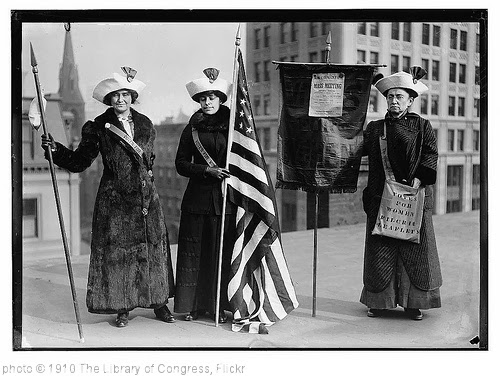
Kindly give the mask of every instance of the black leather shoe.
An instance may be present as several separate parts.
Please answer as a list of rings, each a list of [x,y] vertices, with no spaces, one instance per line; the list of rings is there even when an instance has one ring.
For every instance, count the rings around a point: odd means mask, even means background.
[[[413,320],[421,320],[423,319],[423,315],[421,311],[418,309],[405,308],[405,311],[408,317]]]
[[[129,313],[127,312],[123,312],[125,313],[118,313],[117,317],[115,321],[116,326],[120,328],[125,327],[128,325],[128,319]]]
[[[199,314],[198,311],[193,311],[184,316],[185,321],[193,321],[198,319],[199,318]]]
[[[155,316],[160,320],[168,323],[172,323],[176,322],[174,317],[166,305],[165,305],[159,308],[155,309],[154,310]]]
[[[218,322],[221,323],[226,323],[227,321],[227,317],[224,311],[220,311],[219,314],[219,318]],[[214,322],[215,320],[215,314],[214,316]]]
[[[383,316],[383,315],[386,311],[386,309],[369,309],[366,316],[374,318],[375,317],[379,317]]]

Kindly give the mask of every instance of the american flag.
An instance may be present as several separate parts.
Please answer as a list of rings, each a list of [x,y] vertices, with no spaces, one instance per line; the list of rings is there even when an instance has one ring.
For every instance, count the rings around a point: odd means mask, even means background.
[[[234,123],[231,128],[230,147],[228,166],[231,176],[227,181],[227,192],[229,200],[238,206],[236,223],[237,235],[232,255],[228,291],[229,302],[234,314],[233,330],[237,331],[249,324],[249,332],[257,332],[259,327],[268,326],[284,317],[299,305],[283,252],[274,190],[259,143],[255,127],[241,51],[238,47],[238,68],[236,97],[233,101]]]

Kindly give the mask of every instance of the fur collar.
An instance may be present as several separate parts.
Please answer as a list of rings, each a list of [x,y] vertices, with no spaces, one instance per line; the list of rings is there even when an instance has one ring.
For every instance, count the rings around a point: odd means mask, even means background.
[[[229,126],[230,109],[222,104],[217,113],[212,115],[207,115],[200,109],[191,116],[189,123],[195,129],[202,131],[214,132],[227,130]]]

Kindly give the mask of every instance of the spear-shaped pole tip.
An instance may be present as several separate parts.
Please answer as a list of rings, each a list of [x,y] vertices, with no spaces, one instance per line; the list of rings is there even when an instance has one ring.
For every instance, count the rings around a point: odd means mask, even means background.
[[[30,41],[30,45],[31,61],[31,66],[33,67],[37,66],[37,63],[33,48],[32,44]]]
[[[326,41],[326,42],[329,46],[331,43],[331,31],[329,31]]]
[[[240,44],[241,37],[240,28],[241,24],[238,24],[238,28],[237,30],[235,43],[238,47]]]

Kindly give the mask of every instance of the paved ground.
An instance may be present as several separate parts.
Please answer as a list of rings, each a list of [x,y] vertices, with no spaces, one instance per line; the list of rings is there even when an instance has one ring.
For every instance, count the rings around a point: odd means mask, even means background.
[[[478,349],[468,342],[479,333],[479,211],[435,216],[434,220],[444,282],[441,291],[443,308],[424,311],[424,321],[414,321],[404,318],[402,308],[394,310],[389,318],[367,318],[365,307],[359,301],[362,279],[364,224],[318,230],[319,256],[317,286],[317,316],[312,318],[312,265],[313,231],[302,231],[283,234],[284,249],[295,285],[300,306],[282,321],[272,326],[269,333],[265,335],[232,332],[229,323],[216,327],[209,319],[186,323],[180,318],[175,324],[166,324],[155,319],[152,310],[138,309],[132,311],[129,326],[122,329],[114,327],[114,316],[89,314],[85,306],[85,296],[88,256],[73,257],[73,267],[85,341],[83,345],[79,341],[64,258],[51,258],[37,261],[25,256],[23,272],[22,348],[63,348],[67,349],[132,347],[137,348],[218,348],[223,347],[251,349],[285,348],[300,349],[416,348],[447,349]]]

